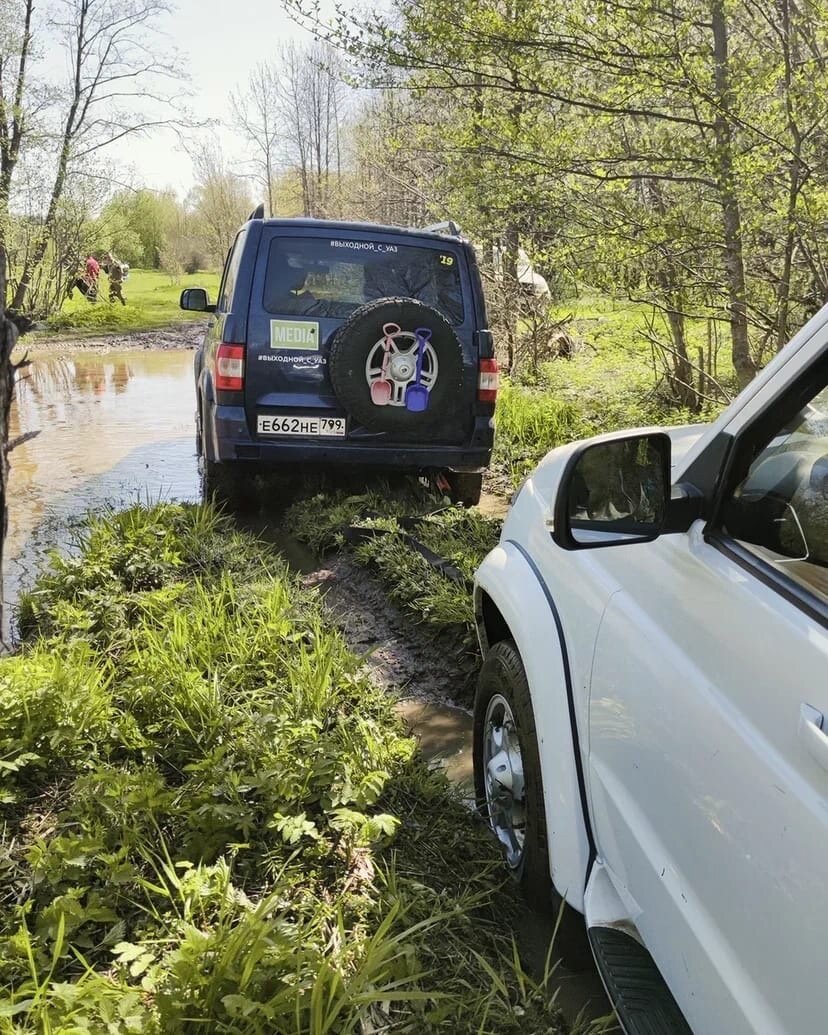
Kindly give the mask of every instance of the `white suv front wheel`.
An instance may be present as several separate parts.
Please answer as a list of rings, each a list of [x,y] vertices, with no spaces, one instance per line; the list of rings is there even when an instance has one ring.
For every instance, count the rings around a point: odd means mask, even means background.
[[[528,684],[520,656],[512,641],[502,641],[491,648],[484,660],[479,677],[474,710],[474,745],[475,785],[478,807],[502,845],[507,865],[530,899],[548,898],[552,888],[549,875],[546,827],[543,809],[543,792],[534,722]]]
[[[589,955],[582,918],[564,905],[551,880],[540,761],[529,685],[520,655],[513,641],[505,640],[493,645],[484,659],[479,676],[475,701],[473,734],[475,786],[478,809],[502,845],[509,871],[518,883],[530,907],[555,921],[562,912],[557,935],[559,948],[572,964],[581,965]]]

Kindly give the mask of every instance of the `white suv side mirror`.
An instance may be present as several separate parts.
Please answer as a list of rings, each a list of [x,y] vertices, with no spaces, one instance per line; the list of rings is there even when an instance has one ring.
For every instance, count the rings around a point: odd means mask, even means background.
[[[665,529],[670,498],[670,438],[662,433],[612,435],[595,442],[585,443],[573,452],[562,475],[554,508],[553,540],[564,549],[583,549],[652,541]]]

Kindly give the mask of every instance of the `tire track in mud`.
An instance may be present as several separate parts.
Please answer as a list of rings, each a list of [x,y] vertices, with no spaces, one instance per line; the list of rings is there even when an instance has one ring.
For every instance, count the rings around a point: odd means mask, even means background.
[[[330,554],[317,563],[305,548],[289,537],[283,552],[295,568],[300,567],[302,585],[320,590],[329,613],[353,651],[362,657],[370,678],[391,693],[401,695],[400,712],[409,725],[425,757],[442,766],[449,777],[463,788],[470,806],[474,808],[470,669],[470,658],[458,658],[456,642],[451,649],[422,625],[415,622],[392,603],[381,581],[345,553]],[[599,1022],[613,1012],[595,967],[575,972],[566,967],[554,953],[547,959],[555,924],[528,903],[514,930],[523,963],[535,980],[542,980],[547,965],[553,965],[548,988],[569,1029],[582,1035],[620,1030],[611,1024],[604,1028]]]
[[[303,585],[318,588],[324,595],[326,607],[352,650],[363,658],[365,668],[374,683],[400,697],[398,711],[417,737],[421,751],[426,758],[444,768],[449,778],[463,788],[465,796],[473,803],[472,718],[469,708],[473,659],[458,657],[456,644],[445,643],[401,612],[388,598],[387,592],[373,576],[346,555],[340,554],[327,558],[321,567],[303,577]]]
[[[321,567],[303,577],[304,584],[319,588],[324,594],[326,603],[352,649],[363,657],[373,679],[381,685],[428,702],[467,708],[471,705],[473,672],[476,662],[473,656],[457,654],[457,643],[451,638],[443,639],[400,611],[389,599],[387,591],[371,573],[344,554],[326,557]]]

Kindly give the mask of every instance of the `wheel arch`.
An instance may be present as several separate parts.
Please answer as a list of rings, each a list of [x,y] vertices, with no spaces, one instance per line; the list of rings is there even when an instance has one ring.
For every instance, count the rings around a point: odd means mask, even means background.
[[[568,660],[562,629],[555,604],[533,565],[516,544],[507,542],[496,547],[483,562],[476,575],[474,595],[476,625],[482,651],[507,638],[514,641],[526,671],[537,730],[552,880],[558,893],[574,908],[583,913],[586,875],[594,853],[588,820],[576,729],[574,725]]]

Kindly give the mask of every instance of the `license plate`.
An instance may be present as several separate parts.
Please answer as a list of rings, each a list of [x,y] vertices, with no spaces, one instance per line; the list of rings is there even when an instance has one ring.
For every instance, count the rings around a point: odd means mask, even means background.
[[[272,416],[258,415],[257,430],[260,435],[311,437],[344,437],[346,433],[346,419],[342,417],[286,416]]]

